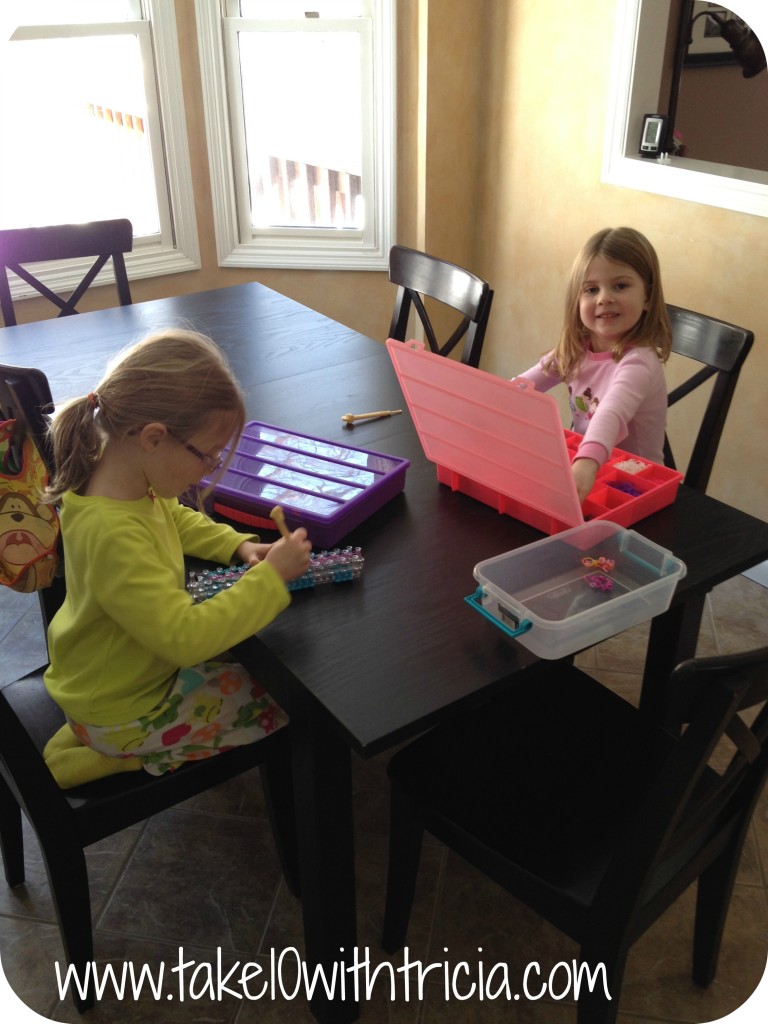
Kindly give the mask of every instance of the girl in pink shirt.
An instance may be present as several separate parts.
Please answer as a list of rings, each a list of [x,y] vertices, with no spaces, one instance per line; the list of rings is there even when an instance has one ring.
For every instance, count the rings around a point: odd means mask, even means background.
[[[584,500],[594,484],[597,471],[616,446],[656,463],[663,463],[663,444],[666,426],[667,394],[663,366],[671,350],[671,330],[662,289],[658,258],[650,242],[634,228],[602,229],[588,240],[574,262],[566,297],[564,324],[557,347],[521,376],[533,382],[537,391],[546,391],[561,382],[567,383],[574,431],[585,435],[572,464],[579,499]]]

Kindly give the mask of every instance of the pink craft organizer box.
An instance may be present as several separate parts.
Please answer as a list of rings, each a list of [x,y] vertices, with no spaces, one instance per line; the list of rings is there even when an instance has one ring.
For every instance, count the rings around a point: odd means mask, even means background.
[[[427,458],[436,463],[438,481],[551,535],[594,519],[605,519],[626,527],[674,502],[682,473],[616,449],[599,471],[595,485],[583,506],[579,502],[570,466],[581,436],[563,428],[558,402],[550,395],[536,392],[526,380],[507,380],[425,350],[421,342],[388,340],[387,346]],[[626,461],[645,467],[631,473],[619,468]]]

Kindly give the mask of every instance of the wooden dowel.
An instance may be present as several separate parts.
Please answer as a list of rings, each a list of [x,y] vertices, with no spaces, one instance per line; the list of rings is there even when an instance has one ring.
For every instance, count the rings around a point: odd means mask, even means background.
[[[347,423],[353,423],[359,421],[385,417],[396,415],[403,412],[400,408],[395,410],[383,410],[360,414],[355,414],[349,413],[345,414],[340,418]]]
[[[276,525],[282,537],[288,539],[290,536],[290,532],[286,524],[283,510],[281,506],[277,505],[270,511],[270,517]]]

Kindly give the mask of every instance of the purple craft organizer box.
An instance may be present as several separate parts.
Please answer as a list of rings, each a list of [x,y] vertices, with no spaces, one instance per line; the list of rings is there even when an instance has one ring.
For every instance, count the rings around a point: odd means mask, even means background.
[[[289,528],[305,527],[314,548],[330,548],[387,502],[403,490],[409,460],[336,443],[256,421],[246,424],[230,463],[208,500],[216,512],[249,525],[274,527],[268,518],[274,505],[281,505]]]

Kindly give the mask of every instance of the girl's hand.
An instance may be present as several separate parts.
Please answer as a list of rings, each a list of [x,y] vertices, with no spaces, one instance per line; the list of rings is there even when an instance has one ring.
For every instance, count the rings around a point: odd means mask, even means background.
[[[572,470],[576,486],[578,497],[581,504],[585,500],[594,485],[597,472],[599,467],[597,462],[592,459],[586,458],[576,458],[572,465]]]
[[[257,564],[265,558],[271,546],[270,544],[260,543],[247,540],[239,545],[236,551],[236,558],[241,562],[252,566]]]
[[[307,531],[303,528],[299,528],[291,533],[289,537],[280,539],[268,547],[265,557],[282,578],[286,582],[300,575],[308,569],[310,562],[311,543],[307,538]]]

